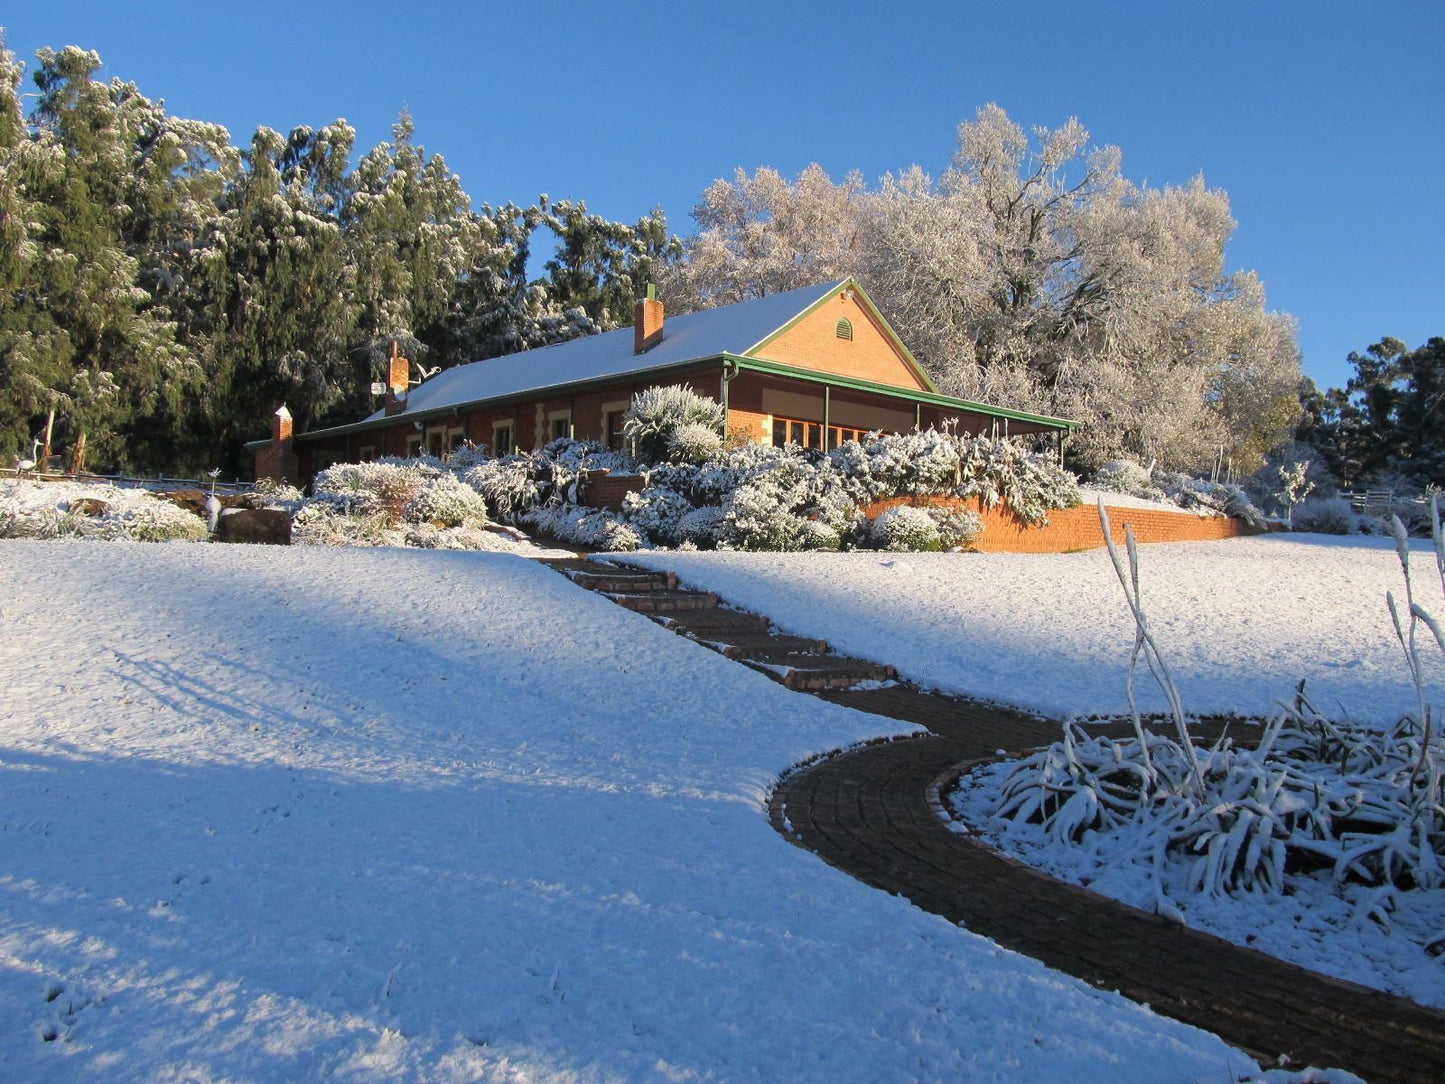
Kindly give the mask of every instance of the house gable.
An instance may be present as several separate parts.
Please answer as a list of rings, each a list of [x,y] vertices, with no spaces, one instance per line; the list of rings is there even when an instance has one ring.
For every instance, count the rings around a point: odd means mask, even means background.
[[[850,279],[813,304],[779,330],[744,352],[745,356],[909,390],[931,392],[936,390],[899,339],[857,284]]]

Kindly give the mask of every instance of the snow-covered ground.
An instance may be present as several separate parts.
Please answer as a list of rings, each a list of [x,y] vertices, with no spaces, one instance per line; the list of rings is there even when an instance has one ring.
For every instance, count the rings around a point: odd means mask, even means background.
[[[930,687],[1011,704],[1062,718],[1125,713],[1125,675],[1133,638],[1133,624],[1105,549],[1072,554],[668,553],[626,555],[629,562],[675,569],[687,584],[718,591],[731,603],[768,614],[787,631],[826,638],[839,651],[895,665],[902,675]],[[1300,679],[1319,709],[1370,723],[1390,724],[1416,703],[1385,604],[1387,589],[1403,599],[1403,581],[1392,539],[1298,534],[1139,547],[1142,597],[1151,625],[1190,712],[1268,715],[1279,700],[1290,698]],[[1411,564],[1426,608],[1442,613],[1439,578],[1428,542],[1416,540]],[[1139,684],[1141,709],[1163,711],[1166,702],[1146,676]],[[1445,666],[1436,652],[1426,663],[1434,691],[1445,687]]]
[[[779,839],[761,802],[776,773],[804,756],[877,734],[887,723],[787,691],[515,556],[483,553],[0,541],[0,1078],[8,1080],[414,1079],[601,1080],[1222,1080],[1251,1063],[1216,1039],[1065,977],[853,880]],[[884,578],[906,558],[851,557]]]

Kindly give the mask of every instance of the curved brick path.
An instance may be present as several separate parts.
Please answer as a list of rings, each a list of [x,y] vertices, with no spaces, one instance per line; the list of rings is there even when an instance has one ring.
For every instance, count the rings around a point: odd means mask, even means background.
[[[1387,994],[1324,976],[1129,907],[1040,873],[948,828],[937,809],[936,788],[969,762],[1049,743],[1059,737],[1058,723],[963,699],[929,694],[903,682],[869,689],[827,687],[876,676],[877,664],[838,657],[817,641],[775,635],[762,617],[717,609],[717,596],[678,590],[674,574],[621,571],[614,565],[581,559],[550,562],[558,571],[790,686],[860,710],[925,726],[932,733],[831,754],[796,769],[780,781],[769,800],[772,824],[785,837],[868,884],[889,891],[1001,944],[1103,988],[1115,990],[1164,1014],[1214,1032],[1269,1065],[1284,1054],[1291,1064],[1344,1067],[1371,1081],[1445,1081],[1445,1014]],[[1199,736],[1212,739],[1219,726],[1199,725]],[[1129,733],[1127,723],[1104,731]]]
[[[929,736],[876,744],[822,758],[785,777],[775,790],[769,807],[774,825],[784,835],[868,884],[896,894],[1002,944],[1105,989],[1113,989],[1164,1014],[1219,1034],[1269,1065],[1284,1053],[1294,1065],[1343,1066],[1371,1081],[1445,1081],[1445,1015],[1400,998],[1333,979],[1160,919],[1038,872],[946,827],[934,809],[932,789],[962,763],[992,757],[1000,748],[1019,749],[1056,740],[1059,725],[1000,709],[902,687],[821,694],[829,700],[929,727]]]

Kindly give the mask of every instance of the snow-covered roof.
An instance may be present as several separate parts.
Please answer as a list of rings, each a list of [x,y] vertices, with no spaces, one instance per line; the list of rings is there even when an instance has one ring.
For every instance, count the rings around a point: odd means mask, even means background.
[[[811,306],[838,289],[847,279],[771,295],[719,308],[666,318],[662,341],[644,353],[634,354],[634,330],[630,327],[458,366],[443,372],[411,390],[405,410],[391,419],[492,399],[505,398],[548,388],[629,375],[749,350]],[[384,410],[365,418],[365,424],[385,419]]]

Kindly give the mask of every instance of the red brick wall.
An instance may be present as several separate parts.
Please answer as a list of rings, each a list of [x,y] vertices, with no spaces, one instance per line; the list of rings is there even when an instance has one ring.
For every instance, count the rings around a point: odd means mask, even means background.
[[[839,294],[829,299],[753,356],[816,371],[847,375],[888,385],[921,391],[925,386],[907,364],[891,340],[862,305]],[[853,340],[841,340],[835,335],[839,318],[847,318],[853,326]]]
[[[904,504],[927,505],[950,505],[979,513],[985,526],[975,548],[982,552],[1059,553],[1105,546],[1105,541],[1096,506],[1086,504],[1070,509],[1050,511],[1048,526],[1034,527],[1022,523],[1009,510],[983,508],[979,497],[962,501],[952,498],[890,498],[874,502],[863,510],[873,518],[888,508]],[[1183,511],[1114,507],[1108,509],[1113,535],[1122,544],[1126,526],[1132,526],[1139,543],[1217,540],[1258,533],[1242,521],[1228,517],[1202,517]]]
[[[642,491],[646,481],[641,475],[615,475],[603,472],[590,472],[583,490],[582,500],[588,507],[620,509],[624,498],[630,493]]]

